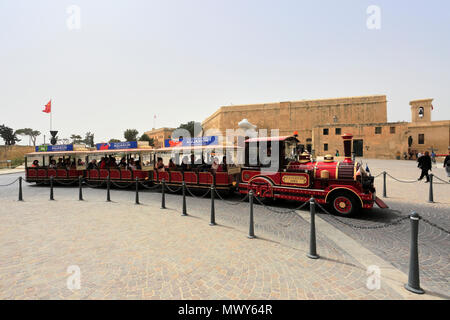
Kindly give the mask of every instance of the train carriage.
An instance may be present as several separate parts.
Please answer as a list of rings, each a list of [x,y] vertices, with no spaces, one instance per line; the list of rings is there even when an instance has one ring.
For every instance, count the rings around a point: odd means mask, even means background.
[[[233,161],[227,160],[230,162],[225,167],[222,162],[217,170],[211,169],[211,162],[213,157],[223,160],[223,156],[234,157],[233,154],[240,148],[233,146],[223,146],[215,145],[213,146],[203,145],[201,146],[179,146],[162,148],[155,150],[155,162],[158,157],[162,158],[165,165],[164,170],[155,169],[153,183],[159,183],[164,179],[165,183],[169,185],[181,185],[184,180],[187,187],[194,188],[210,188],[213,184],[216,189],[231,192],[236,189],[239,177],[240,168],[234,165]],[[171,158],[175,166],[170,167],[168,164]],[[192,155],[197,158],[192,163],[191,158]],[[183,165],[183,157],[185,161],[185,165]]]

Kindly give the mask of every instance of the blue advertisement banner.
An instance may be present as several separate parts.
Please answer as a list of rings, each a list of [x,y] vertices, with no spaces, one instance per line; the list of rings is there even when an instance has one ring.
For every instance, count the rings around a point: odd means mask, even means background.
[[[137,141],[128,141],[130,142],[126,142],[106,143],[102,143],[96,144],[97,151],[98,150],[111,150],[130,149],[134,149],[138,147]]]
[[[56,152],[69,151],[73,151],[73,145],[71,144],[69,145],[46,145],[36,146],[36,152]]]
[[[216,136],[206,136],[202,137],[197,137],[181,139],[166,139],[165,142],[165,147],[172,147],[181,146],[185,147],[192,146],[209,146],[218,145],[218,137]]]

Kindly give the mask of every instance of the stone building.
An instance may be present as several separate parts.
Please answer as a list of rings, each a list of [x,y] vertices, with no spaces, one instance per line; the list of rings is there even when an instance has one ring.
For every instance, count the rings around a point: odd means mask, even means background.
[[[176,128],[172,128],[162,127],[164,128],[160,128],[156,129],[154,128],[150,131],[145,132],[148,136],[154,140],[154,147],[156,148],[160,148],[164,147],[164,141],[171,138],[172,133],[175,129]]]
[[[300,142],[309,150],[314,150],[316,155],[335,154],[337,150],[342,154],[342,144],[341,133],[352,133],[354,137],[353,149],[357,156],[363,156],[367,158],[398,158],[410,152],[414,153],[434,150],[437,154],[445,154],[450,144],[450,120],[442,121],[431,121],[432,105],[432,99],[410,101],[413,122],[396,122],[388,123],[387,118],[387,101],[385,95],[368,96],[312,100],[293,101],[261,104],[226,106],[220,108],[202,123],[204,130],[214,129],[219,130],[224,134],[226,129],[237,129],[239,121],[245,118],[259,129],[279,129],[279,135],[291,135],[297,130]]]

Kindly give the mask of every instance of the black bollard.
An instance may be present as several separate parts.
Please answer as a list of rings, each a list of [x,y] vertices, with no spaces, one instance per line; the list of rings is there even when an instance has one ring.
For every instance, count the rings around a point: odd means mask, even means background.
[[[416,212],[412,212],[410,216],[411,226],[411,234],[410,253],[409,272],[408,283],[404,286],[407,290],[417,294],[422,294],[426,292],[420,288],[419,263],[418,250],[418,231],[420,216]]]
[[[182,188],[183,202],[182,206],[183,206],[182,210],[182,214],[183,216],[187,216],[188,214],[187,215],[186,200],[186,188],[185,181],[183,181],[182,184]]]
[[[250,213],[249,232],[248,238],[251,239],[255,238],[256,237],[254,233],[254,225],[253,206],[253,192],[251,189],[249,192],[249,197]]]
[[[434,201],[433,188],[433,179],[434,175],[431,173],[429,176],[429,198],[428,202],[431,203],[435,202]]]
[[[135,204],[138,205],[140,204],[139,199],[139,181],[137,176],[135,180],[136,182],[136,195]]]
[[[50,200],[54,200],[54,196],[53,183],[53,176],[50,176]]]
[[[83,201],[82,186],[82,178],[83,177],[79,176],[79,201]]]
[[[386,188],[386,171],[384,171],[383,174],[383,198],[386,198],[387,197]]]
[[[215,188],[213,183],[211,186],[211,213],[210,222],[210,226],[212,226],[216,225],[215,218]]]
[[[310,205],[310,247],[309,252],[306,256],[312,259],[317,259],[320,257],[317,255],[316,248],[316,243],[315,222],[315,202],[314,198],[309,199]]]
[[[22,177],[19,177],[19,190],[18,201],[23,201],[22,186]]]
[[[107,200],[105,201],[110,202],[111,202],[110,191],[110,177],[108,174],[107,181]]]
[[[165,179],[162,179],[162,196],[161,205],[161,209],[166,209],[165,202]]]

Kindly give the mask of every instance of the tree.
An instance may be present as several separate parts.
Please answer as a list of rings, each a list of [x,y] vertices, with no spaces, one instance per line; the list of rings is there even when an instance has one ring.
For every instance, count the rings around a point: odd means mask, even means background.
[[[82,142],[83,140],[82,136],[76,134],[72,134],[70,137],[70,140],[71,138],[73,144],[78,144]]]
[[[195,128],[201,128],[201,123],[193,121],[189,121],[188,123],[182,124],[176,129],[184,129],[188,131],[189,132],[191,137],[194,137],[196,132],[195,133]]]
[[[0,135],[4,141],[6,146],[9,146],[17,144],[15,143],[21,141],[17,136],[16,132],[11,128],[4,125],[0,125]]]
[[[135,129],[126,129],[124,133],[124,137],[126,141],[137,141],[138,131]]]
[[[22,128],[24,129],[20,129],[16,130],[15,134],[24,136],[28,136],[31,141],[33,144],[33,146],[36,146],[36,139],[41,133],[40,131],[31,129],[32,128]]]
[[[154,146],[154,139],[149,137],[148,135],[144,133],[139,139],[139,141],[148,141],[150,146]]]
[[[85,135],[85,139],[81,141],[84,142],[87,146],[91,147],[93,147],[95,146],[94,139],[94,134],[90,132],[87,132]]]
[[[70,139],[64,138],[58,140],[62,143],[60,144],[70,144]]]
[[[118,139],[115,139],[113,138],[109,140],[109,143],[115,143],[122,142]]]

